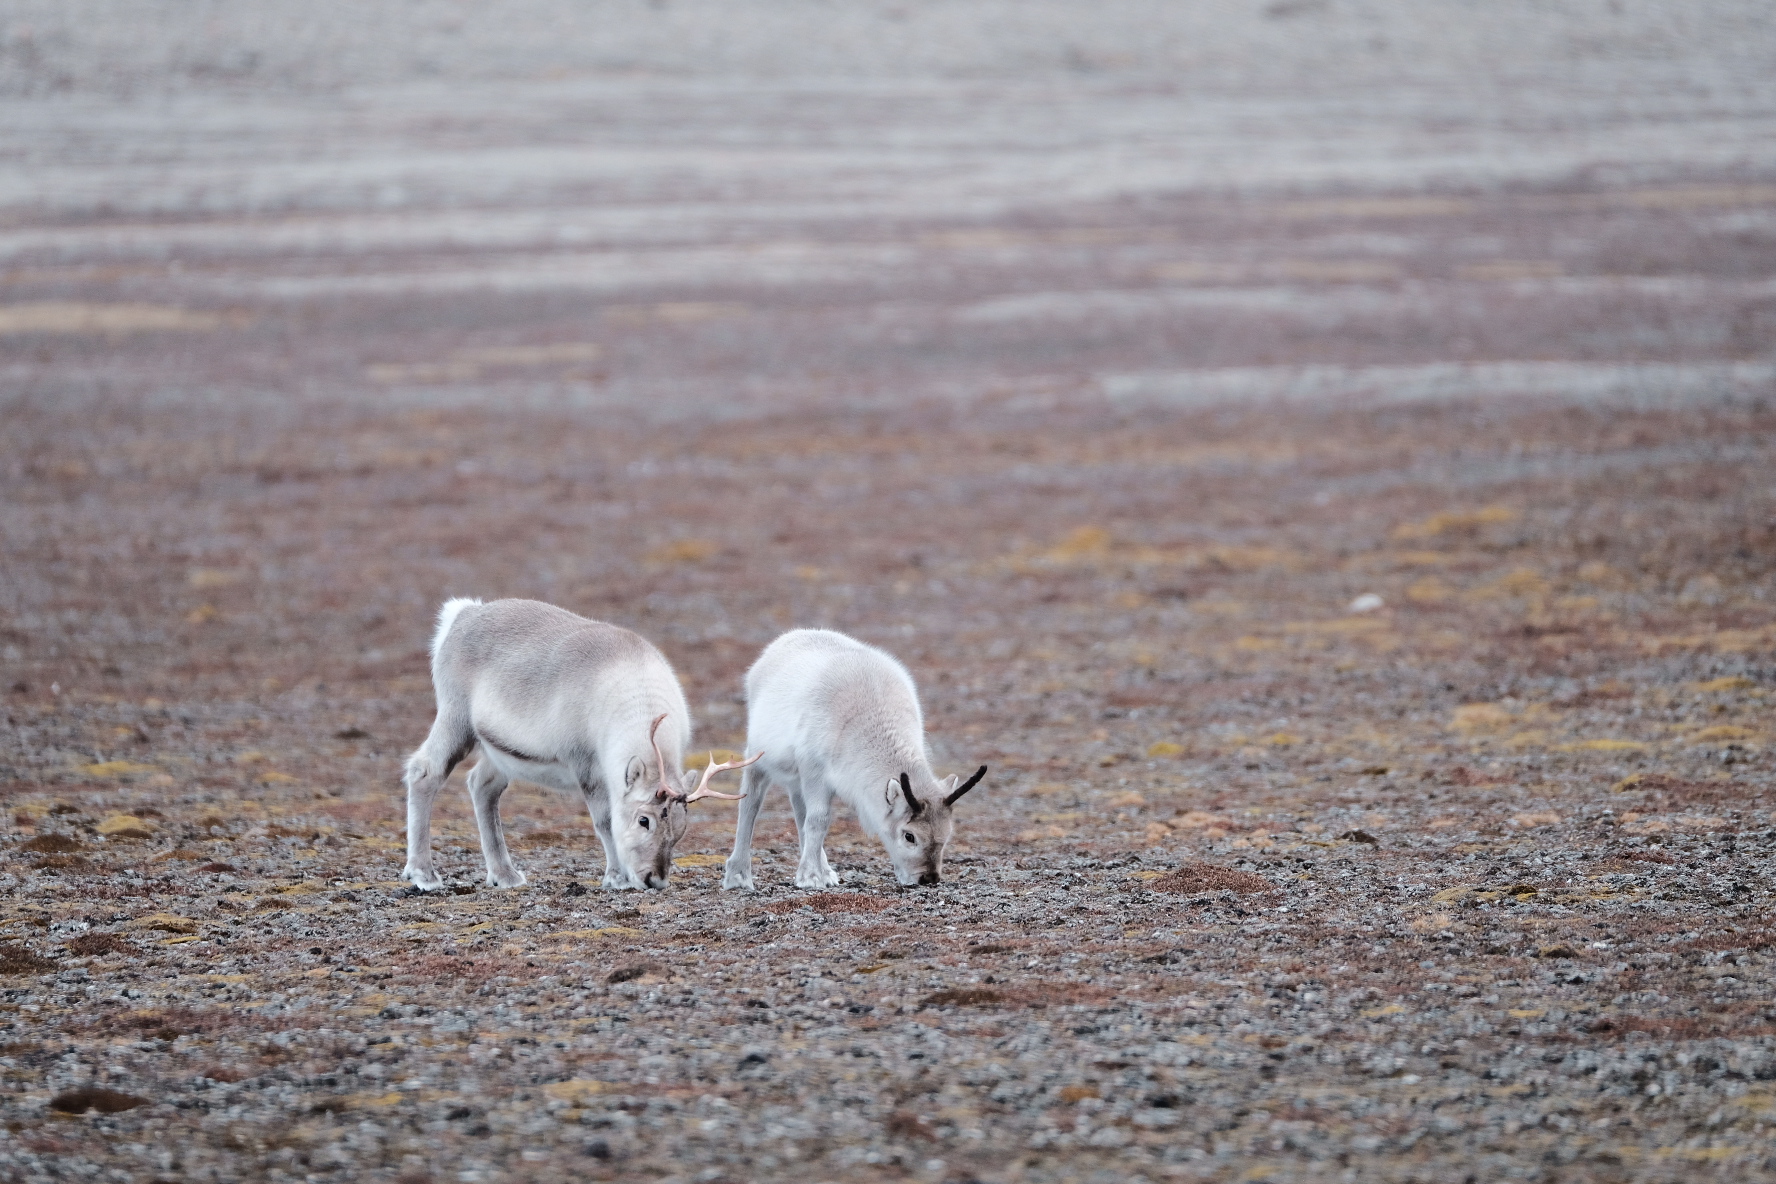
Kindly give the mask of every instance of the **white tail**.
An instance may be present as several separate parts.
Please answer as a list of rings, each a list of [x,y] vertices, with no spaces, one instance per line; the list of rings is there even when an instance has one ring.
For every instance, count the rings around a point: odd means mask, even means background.
[[[435,660],[442,645],[457,617],[464,608],[482,605],[482,600],[471,598],[454,598],[445,602],[439,612],[437,626],[430,647],[431,657]]]

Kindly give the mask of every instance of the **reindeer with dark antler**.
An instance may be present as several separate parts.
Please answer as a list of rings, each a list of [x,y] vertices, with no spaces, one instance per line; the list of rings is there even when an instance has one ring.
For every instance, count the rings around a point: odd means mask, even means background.
[[[481,758],[467,776],[490,885],[518,887],[527,879],[511,860],[497,806],[510,780],[522,780],[582,795],[605,853],[605,888],[663,888],[670,874],[672,851],[687,827],[687,806],[704,797],[735,799],[708,789],[713,774],[753,762],[709,763],[692,790],[681,763],[691,733],[688,708],[672,667],[652,644],[630,631],[536,601],[455,599],[444,604],[431,648],[437,711],[429,736],[407,762],[408,856],[402,876],[427,892],[444,886],[431,860],[432,803],[454,766],[479,745]]]
[[[804,629],[787,632],[768,646],[746,676],[749,748],[772,754],[746,771],[734,851],[726,862],[724,888],[754,888],[750,851],[754,827],[770,785],[779,783],[788,793],[801,841],[795,884],[809,888],[831,887],[840,883],[823,850],[835,796],[849,804],[865,830],[883,842],[900,885],[940,883],[944,851],[953,834],[953,807],[987,773],[984,766],[963,784],[955,775],[940,780],[930,768],[917,690],[907,669],[889,654],[833,631]]]

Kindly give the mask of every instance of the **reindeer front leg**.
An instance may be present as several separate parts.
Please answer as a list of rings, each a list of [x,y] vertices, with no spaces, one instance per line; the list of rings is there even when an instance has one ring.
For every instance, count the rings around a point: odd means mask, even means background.
[[[605,865],[601,886],[607,889],[623,890],[632,887],[627,871],[621,864],[613,830],[610,796],[599,782],[582,782],[582,794],[603,852]]]
[[[742,802],[738,811],[734,848],[724,867],[723,889],[740,888],[751,890],[755,888],[751,851],[756,823],[771,785],[771,778],[759,764],[746,769],[742,776]]]
[[[840,878],[831,868],[824,850],[824,841],[831,823],[832,790],[823,777],[802,776],[798,790],[791,793],[792,809],[799,800],[800,808],[796,810],[800,834],[800,857],[795,883],[799,888],[825,888],[837,886]]]

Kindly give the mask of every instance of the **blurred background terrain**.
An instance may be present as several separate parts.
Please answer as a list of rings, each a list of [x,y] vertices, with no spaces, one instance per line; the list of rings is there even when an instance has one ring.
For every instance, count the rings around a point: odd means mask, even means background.
[[[1768,698],[1776,681],[1776,10],[1764,3],[812,3],[11,3],[0,10],[0,781],[11,822],[0,872],[0,1160],[7,1178],[624,1179],[1618,1179],[1766,1178],[1776,1062]],[[534,596],[642,631],[676,664],[706,745],[742,742],[741,673],[779,629],[827,624],[894,650],[920,679],[940,772],[994,766],[966,809],[946,886],[903,895],[853,824],[834,829],[841,892],[797,892],[789,811],[768,809],[756,896],[717,893],[728,807],[700,805],[668,894],[606,897],[591,828],[566,802],[521,786],[505,802],[530,887],[478,891],[474,826],[458,794],[438,823],[450,896],[401,892],[399,762],[430,724],[425,639],[446,595]]]

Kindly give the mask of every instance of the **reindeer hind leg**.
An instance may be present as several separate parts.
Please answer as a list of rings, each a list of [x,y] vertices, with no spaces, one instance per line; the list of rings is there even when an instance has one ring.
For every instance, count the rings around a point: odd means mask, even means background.
[[[434,867],[431,842],[431,823],[434,802],[450,773],[475,745],[466,711],[457,711],[441,705],[427,738],[406,762],[404,776],[407,798],[407,861],[400,875],[423,891],[436,891],[444,886]]]
[[[487,884],[503,888],[518,887],[527,882],[527,876],[512,863],[499,812],[499,800],[509,783],[509,777],[492,762],[484,748],[482,758],[469,773],[467,786],[473,807],[487,870]]]

